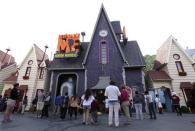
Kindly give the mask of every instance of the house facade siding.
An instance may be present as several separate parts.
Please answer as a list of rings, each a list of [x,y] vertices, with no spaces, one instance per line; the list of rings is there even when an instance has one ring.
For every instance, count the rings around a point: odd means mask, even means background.
[[[34,51],[33,48],[31,50],[24,60],[21,66],[20,66],[18,78],[17,82],[21,85],[28,85],[28,90],[26,95],[28,96],[28,104],[27,108],[29,108],[32,100],[34,99],[34,94],[33,94],[36,87],[35,88],[36,84],[37,74],[38,70],[37,72],[37,65],[36,56]],[[25,80],[24,81],[23,76],[25,76],[26,70],[27,67],[31,67],[31,69],[29,79]],[[33,64],[32,65],[28,65],[28,61],[31,60],[33,61]]]
[[[168,88],[172,90],[172,87],[171,82],[161,81],[153,81],[153,88],[157,89],[163,87],[164,87]]]
[[[37,47],[33,46],[23,61],[20,66],[18,78],[17,82],[21,85],[27,85],[28,87],[28,89],[26,95],[28,96],[28,100],[27,111],[31,105],[32,101],[35,97],[37,90],[38,89],[44,89],[44,82],[46,75],[45,75],[46,73],[43,74],[43,79],[39,79],[40,68],[39,68],[37,59],[36,54],[37,53],[35,49]],[[31,69],[29,79],[23,79],[23,76],[25,76],[27,67],[31,67]],[[34,62],[31,64],[29,64],[30,59],[31,60]],[[45,68],[44,70],[46,70]]]
[[[95,34],[91,43],[91,47],[89,52],[86,64],[87,72],[87,77],[91,79],[89,80],[87,80],[87,84],[88,88],[92,87],[96,85],[98,81],[100,76],[110,76],[111,79],[115,81],[116,81],[117,85],[120,85],[124,83],[122,76],[122,71],[123,61],[121,55],[117,46],[116,40],[115,40],[112,32],[108,22],[106,19],[105,12],[102,12],[98,22],[94,34],[95,32]],[[108,49],[107,54],[108,52],[108,63],[106,64],[101,64],[100,61],[100,43],[101,41],[105,41]],[[107,30],[108,33],[106,37],[101,37],[98,33],[102,30]]]
[[[9,66],[0,70],[0,94],[4,95],[3,94],[3,92],[2,92],[4,87],[3,80],[10,76],[12,73],[16,72],[17,67],[16,64],[13,64]]]
[[[178,46],[173,42],[171,46],[169,58],[169,61],[167,65],[168,72],[171,78],[173,78],[172,83],[172,87],[173,91],[177,93],[180,96],[181,100],[181,105],[186,105],[181,88],[180,87],[180,83],[183,82],[195,82],[195,72],[193,68],[192,64],[189,59],[190,58],[187,58],[183,51],[179,48],[178,47]],[[187,74],[186,76],[179,76],[175,62],[176,61],[173,57],[174,54],[178,54],[180,55],[180,59],[179,61],[181,61],[183,66],[184,70]]]
[[[125,71],[126,81],[126,85],[132,87],[137,88],[137,90],[139,90],[141,92],[145,91],[144,90],[144,86],[145,84],[143,82],[144,77],[143,76],[142,69],[141,71],[138,67],[138,69],[126,69]]]

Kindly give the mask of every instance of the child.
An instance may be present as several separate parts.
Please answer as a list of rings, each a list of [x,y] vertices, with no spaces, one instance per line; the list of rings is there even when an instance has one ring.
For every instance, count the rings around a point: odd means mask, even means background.
[[[161,102],[158,94],[156,94],[155,103],[156,101],[156,107],[160,115],[161,114],[163,113],[162,110],[162,103]]]

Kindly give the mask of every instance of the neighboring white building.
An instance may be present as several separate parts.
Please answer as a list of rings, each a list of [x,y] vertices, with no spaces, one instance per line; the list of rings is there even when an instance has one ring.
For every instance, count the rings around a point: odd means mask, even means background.
[[[17,68],[16,65],[14,58],[15,57],[13,57],[10,55],[9,55],[6,53],[0,50],[0,94],[4,95],[2,94],[3,86],[3,80],[10,76],[11,74],[15,72]]]
[[[27,109],[29,108],[31,104],[33,99],[35,98],[37,90],[41,89],[42,90],[44,89],[44,85],[46,70],[46,65],[48,61],[48,55],[43,52],[38,46],[34,44],[24,59],[19,67],[19,73],[17,81],[19,83],[23,90],[26,90],[26,94],[28,97],[28,104]]]
[[[187,54],[191,57],[192,57],[192,58],[195,62],[195,49],[190,49],[188,48],[185,50]]]
[[[188,55],[185,51],[179,44],[177,40],[172,36],[170,36],[165,42],[157,51],[156,60],[161,63],[156,65],[159,65],[155,67],[156,70],[165,71],[172,80],[171,81],[171,88],[170,85],[166,85],[166,87],[170,88],[170,91],[173,91],[177,93],[181,100],[181,105],[186,106],[186,102],[188,101],[190,96],[189,95],[190,92],[192,87],[192,83],[195,82],[195,71],[193,67],[194,62],[193,62],[192,58],[188,56]],[[157,85],[152,88],[160,87],[160,85],[157,86]],[[162,82],[162,86],[164,86],[163,84]],[[167,81],[166,84],[168,84]]]
[[[193,60],[195,62],[195,49],[190,49],[188,48],[185,50],[186,52]],[[195,70],[195,63],[194,62],[193,66]]]
[[[3,87],[2,96],[6,96],[4,95],[9,96],[10,96],[11,89],[13,88],[13,84],[15,84],[17,82],[18,72],[17,70],[16,72],[12,74],[7,78],[3,80],[3,84],[4,86]]]

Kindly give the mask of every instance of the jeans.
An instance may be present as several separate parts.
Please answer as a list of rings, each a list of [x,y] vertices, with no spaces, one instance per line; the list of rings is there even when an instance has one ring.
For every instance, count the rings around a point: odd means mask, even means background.
[[[58,115],[60,111],[60,105],[55,105],[54,115]]]
[[[136,115],[136,119],[144,120],[143,119],[143,115],[142,108],[142,104],[140,103],[135,103],[137,104],[133,104],[135,105]]]
[[[113,123],[113,113],[114,111],[114,115],[115,121],[114,119],[115,123],[115,126],[119,126],[119,112],[120,104],[117,102],[109,102],[109,116],[108,120],[109,122],[108,121],[109,125],[112,125]]]
[[[91,112],[92,122],[97,123],[97,119],[98,115],[97,117],[97,111],[93,111]]]
[[[183,116],[182,115],[182,114],[181,110],[180,105],[173,105],[175,112],[176,110],[177,115]]]
[[[66,107],[61,106],[60,109],[60,118],[63,119],[67,116],[66,115],[68,108]]]
[[[25,114],[24,113],[26,106],[27,105],[22,105],[22,109],[21,114]]]
[[[156,112],[155,111],[153,102],[149,103],[149,109],[150,119],[154,119],[152,118],[156,119]]]
[[[72,120],[72,116],[74,112],[75,118],[76,120],[77,118],[77,107],[69,107],[70,120],[71,118]]]
[[[43,108],[41,118],[44,116],[49,117],[49,115],[48,111],[49,105],[45,104]]]

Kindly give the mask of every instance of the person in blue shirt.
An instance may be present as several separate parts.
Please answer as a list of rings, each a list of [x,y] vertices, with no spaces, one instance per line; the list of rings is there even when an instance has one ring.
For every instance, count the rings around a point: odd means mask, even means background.
[[[56,95],[55,104],[55,110],[54,114],[57,115],[59,114],[60,110],[61,100],[61,96],[59,94],[57,97]]]

